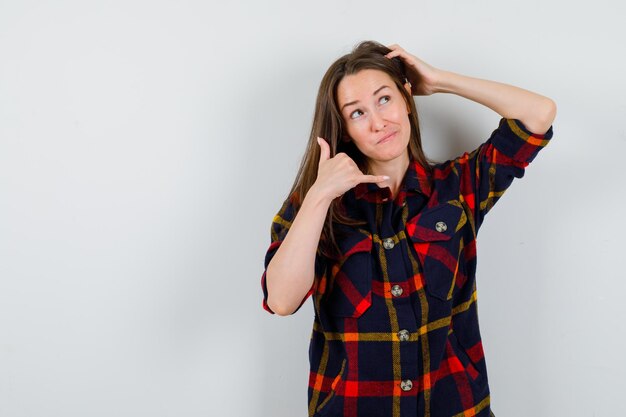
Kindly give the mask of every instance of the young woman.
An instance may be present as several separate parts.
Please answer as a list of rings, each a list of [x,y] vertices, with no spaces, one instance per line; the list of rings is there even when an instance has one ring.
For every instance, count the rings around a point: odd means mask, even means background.
[[[522,177],[525,169],[552,136],[552,123],[557,109],[549,98],[509,85],[469,77],[434,68],[396,45],[387,47],[368,40],[332,64],[321,82],[308,147],[292,189],[272,223],[270,244],[261,281],[264,294],[263,307],[272,314],[291,315],[312,295],[315,313],[310,345],[309,416],[441,416],[492,416],[486,366],[477,317],[476,284],[476,236],[484,217],[514,179]],[[478,149],[445,163],[429,164],[422,150],[417,111],[412,95],[428,95],[441,92],[456,94],[491,108],[502,117],[498,127]]]

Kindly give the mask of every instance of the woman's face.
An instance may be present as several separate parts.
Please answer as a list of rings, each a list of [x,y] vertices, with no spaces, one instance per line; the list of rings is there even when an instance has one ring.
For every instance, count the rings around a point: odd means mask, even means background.
[[[406,154],[411,132],[409,117],[409,109],[402,95],[389,75],[382,71],[371,69],[366,69],[344,77],[339,83],[337,89],[337,98],[340,111],[344,121],[348,135],[358,148],[368,159],[378,161],[389,161]],[[411,91],[407,83],[406,87]]]

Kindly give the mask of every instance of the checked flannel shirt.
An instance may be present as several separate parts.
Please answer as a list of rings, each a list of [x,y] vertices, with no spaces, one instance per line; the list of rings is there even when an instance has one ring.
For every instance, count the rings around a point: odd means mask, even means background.
[[[342,255],[337,261],[324,258],[318,250],[315,263],[315,279],[312,287],[298,308],[312,294],[315,313],[309,351],[310,368],[308,392],[308,416],[385,417],[413,417],[492,416],[486,365],[477,316],[476,267],[476,236],[485,215],[514,180],[523,176],[525,168],[552,137],[552,126],[544,135],[532,134],[519,120],[501,119],[499,126],[485,143],[472,152],[434,166],[430,175],[412,158],[396,198],[392,198],[389,187],[381,188],[376,184],[360,184],[344,194],[343,202],[351,217],[367,220],[367,225],[354,228],[342,227],[346,234],[339,242]],[[271,228],[271,242],[265,258],[265,269],[285,236],[294,217],[292,201],[288,198],[274,218]],[[264,271],[261,281],[264,294],[263,307],[273,313],[267,305],[267,290]]]

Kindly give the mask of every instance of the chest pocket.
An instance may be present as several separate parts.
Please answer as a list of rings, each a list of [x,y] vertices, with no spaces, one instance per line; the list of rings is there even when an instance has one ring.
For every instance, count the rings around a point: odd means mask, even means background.
[[[459,201],[450,201],[420,212],[417,216],[407,221],[406,228],[409,238],[411,239],[421,265],[424,278],[426,291],[435,298],[446,301],[451,300],[457,275],[464,272],[464,262],[462,254],[462,228],[467,222],[467,217]]]
[[[372,258],[372,235],[362,229],[354,230],[354,229],[340,239],[338,243],[341,251],[341,256],[337,261],[329,263],[330,289],[327,300],[327,307],[330,314],[342,317],[359,317],[371,306],[372,276],[373,263]]]

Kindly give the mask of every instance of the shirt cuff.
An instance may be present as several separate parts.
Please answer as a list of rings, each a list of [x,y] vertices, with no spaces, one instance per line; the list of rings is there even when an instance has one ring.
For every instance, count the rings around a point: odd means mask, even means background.
[[[261,278],[261,285],[263,293],[263,298],[262,307],[268,312],[272,314],[276,313],[269,307],[267,303],[268,297],[268,292],[266,279],[267,267],[271,259],[275,253],[282,242],[282,240],[272,242],[266,254],[266,261],[265,259],[266,266]]]
[[[516,119],[510,119],[502,118],[498,128],[493,132],[491,140],[494,147],[503,154],[516,161],[525,163],[529,163],[535,158],[539,151],[547,145],[553,134],[553,129],[552,125],[544,134],[537,134],[529,131],[522,122]]]

